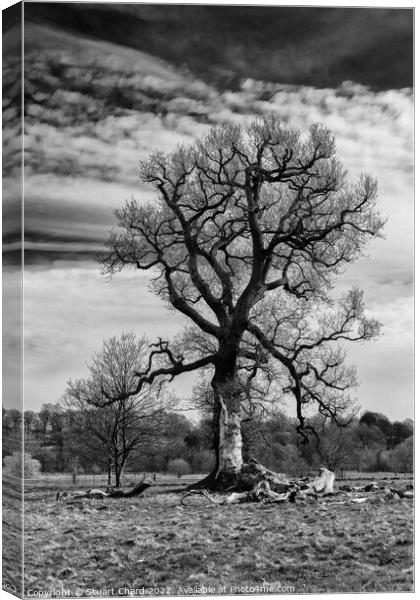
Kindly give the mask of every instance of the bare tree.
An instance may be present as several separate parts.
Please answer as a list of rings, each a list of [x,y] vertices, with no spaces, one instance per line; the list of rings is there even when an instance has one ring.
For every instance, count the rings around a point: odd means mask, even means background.
[[[42,433],[42,443],[45,445],[47,442],[47,435],[49,428],[51,424],[51,418],[54,412],[55,408],[53,404],[43,404],[39,413],[38,416],[39,421]]]
[[[140,445],[145,443],[148,437],[159,430],[159,425],[172,401],[161,394],[158,385],[149,386],[135,394],[128,394],[136,384],[137,378],[135,373],[144,367],[148,352],[149,342],[144,338],[137,340],[133,333],[123,333],[119,338],[113,337],[104,342],[101,350],[94,355],[92,361],[88,366],[90,374],[88,378],[73,381],[69,381],[63,401],[66,406],[77,413],[79,425],[86,433],[86,437],[93,436],[87,443],[102,447],[108,466],[115,471],[115,485],[119,487],[122,481],[122,477],[129,458]],[[113,402],[108,401],[113,398]]]
[[[328,469],[334,472],[341,471],[351,466],[357,459],[359,453],[362,449],[362,444],[357,434],[358,425],[356,421],[344,423],[348,426],[344,427],[338,418],[335,422],[329,421],[323,417],[318,417],[313,424],[317,430],[319,438],[314,445],[313,452]]]
[[[348,184],[342,166],[335,156],[335,142],[329,131],[315,124],[304,138],[296,130],[284,128],[275,116],[255,121],[246,132],[236,125],[212,129],[202,140],[167,155],[157,152],[140,164],[142,181],[151,184],[159,195],[155,203],[147,204],[132,200],[116,212],[120,229],[111,232],[108,244],[110,251],[104,266],[108,276],[128,266],[152,272],[152,287],[157,296],[191,320],[191,326],[172,342],[159,340],[150,353],[147,369],[137,371],[137,381],[130,393],[135,394],[154,381],[205,368],[211,373],[214,407],[216,466],[205,485],[226,486],[236,480],[242,469],[241,425],[244,409],[252,400],[254,383],[263,380],[266,384],[281,383],[282,391],[295,397],[299,432],[309,434],[304,412],[306,404],[318,404],[320,412],[332,418],[342,413],[347,405],[349,389],[356,384],[355,371],[344,366],[344,354],[338,346],[340,340],[370,340],[378,334],[379,324],[365,315],[362,292],[354,289],[335,305],[329,295],[334,276],[359,256],[368,239],[379,235],[383,222],[375,211],[376,183],[366,174],[354,184]],[[265,392],[259,382],[259,398]]]

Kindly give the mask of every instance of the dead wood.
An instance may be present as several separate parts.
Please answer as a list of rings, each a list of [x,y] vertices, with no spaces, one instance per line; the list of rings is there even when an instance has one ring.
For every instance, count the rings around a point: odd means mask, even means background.
[[[280,494],[288,492],[290,485],[290,480],[283,474],[272,471],[268,469],[254,459],[250,459],[249,463],[243,465],[237,484],[238,491],[252,491],[258,483],[264,481],[270,484],[270,490]]]
[[[182,505],[185,498],[193,494],[201,494],[213,503],[221,505],[229,505],[247,502],[270,503],[294,502],[298,499],[303,501],[309,498],[316,501],[319,495],[336,495],[333,489],[334,479],[334,473],[325,468],[321,469],[318,477],[313,480],[306,478],[295,481],[290,480],[283,474],[272,471],[266,468],[253,458],[242,469],[234,484],[223,491],[232,491],[224,500],[218,501],[202,488],[200,481],[197,488],[189,489],[180,501]]]
[[[187,489],[206,489],[209,491],[228,492],[227,491],[241,492],[250,491],[254,488],[256,484],[263,480],[268,481],[272,490],[278,493],[285,493],[289,487],[289,479],[283,474],[272,471],[265,467],[255,459],[250,459],[248,463],[244,464],[240,472],[227,476],[227,473],[219,474],[217,470],[212,471],[208,476],[196,483],[189,486]]]
[[[354,486],[346,485],[340,486],[339,492],[334,490],[334,473],[325,468],[321,468],[319,474],[316,478],[305,478],[297,480],[289,480],[285,475],[269,470],[255,460],[251,460],[243,468],[233,485],[225,488],[224,492],[231,491],[231,493],[219,499],[211,495],[207,490],[202,488],[200,481],[197,488],[184,488],[176,491],[186,492],[175,506],[187,505],[183,503],[188,497],[200,495],[216,505],[231,505],[249,502],[264,504],[290,502],[315,502],[321,498],[326,500],[329,504],[341,504],[349,502],[361,504],[367,501],[369,497],[376,497],[380,495],[379,501],[390,499],[409,499],[414,497],[412,484],[406,485],[403,490],[387,487],[375,481],[363,486]],[[154,485],[151,481],[144,479],[133,487],[122,489],[109,488],[105,491],[100,489],[81,490],[70,493],[57,493],[56,499],[74,503],[83,499],[130,498],[140,495],[148,488]],[[343,494],[347,496],[347,500],[336,502],[328,502],[329,499]],[[360,493],[370,495],[361,497]]]
[[[228,505],[231,504],[237,504],[250,501],[251,500],[250,496],[250,492],[232,492],[224,501],[223,503]]]
[[[333,472],[325,468],[321,468],[319,476],[314,480],[309,483],[307,489],[312,492],[319,494],[334,494],[334,484],[335,476]]]
[[[223,501],[219,501],[211,496],[206,490],[200,489],[192,489],[187,492],[180,500],[180,502],[173,506],[177,506],[184,505],[184,500],[188,497],[192,495],[202,495],[208,499],[210,501],[215,504],[219,505],[223,503]]]
[[[81,499],[94,499],[117,498],[131,498],[140,495],[147,489],[153,485],[153,483],[143,479],[142,481],[132,487],[126,489],[120,488],[109,488],[105,491],[100,489],[79,490],[74,492],[65,492],[56,494],[56,500],[63,500],[69,502]]]
[[[133,487],[125,490],[123,489],[116,489],[108,491],[108,496],[112,498],[131,498],[139,495],[143,493],[147,489],[153,485],[151,482],[142,481]]]
[[[350,502],[359,504],[367,502],[368,498],[366,497],[355,497],[357,498],[352,498],[351,497]]]
[[[191,490],[185,495],[183,499],[192,493],[201,494],[215,504],[224,505],[231,505],[249,502],[255,502],[261,504],[289,502],[315,502],[319,499],[325,500],[329,504],[345,504],[349,502],[356,504],[364,504],[371,498],[383,493],[385,494],[384,499],[397,499],[404,498],[408,499],[413,497],[412,486],[407,486],[403,489],[388,488],[375,481],[363,486],[356,486],[344,485],[337,491],[333,490],[335,478],[334,473],[325,468],[321,468],[318,476],[314,479],[306,478],[298,480],[288,480],[284,475],[268,470],[256,461],[250,461],[243,469],[241,474],[231,492],[224,500],[217,500],[201,489]],[[347,500],[337,501],[332,500],[341,495],[347,496]],[[251,483],[255,484],[250,487]]]
[[[392,488],[390,488],[390,492],[396,496],[397,496],[400,498],[413,498],[414,496],[413,492],[408,490],[403,490]]]

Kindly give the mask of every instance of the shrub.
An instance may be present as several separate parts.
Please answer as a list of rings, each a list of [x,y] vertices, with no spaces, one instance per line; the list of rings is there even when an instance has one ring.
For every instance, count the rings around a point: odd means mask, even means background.
[[[168,471],[173,474],[176,474],[180,479],[184,475],[190,473],[191,471],[189,463],[185,460],[181,458],[177,458],[169,461],[168,464]]]
[[[8,473],[17,477],[22,477],[22,453],[16,451],[11,455],[4,458],[3,462],[4,470]],[[35,459],[28,453],[24,453],[23,457],[24,469],[24,478],[30,478],[37,477],[41,470],[41,463]]]

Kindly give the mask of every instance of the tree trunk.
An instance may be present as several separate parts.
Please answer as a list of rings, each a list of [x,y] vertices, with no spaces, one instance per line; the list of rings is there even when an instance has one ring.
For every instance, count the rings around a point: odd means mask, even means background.
[[[219,443],[220,437],[219,433],[221,409],[220,404],[215,402],[214,404],[213,417],[213,447],[215,459],[215,464],[212,472],[215,474],[219,471]]]
[[[283,493],[288,488],[289,482],[285,476],[268,470],[253,459],[249,459],[248,464],[244,463],[242,452],[243,448],[241,422],[242,422],[241,395],[243,391],[240,384],[237,380],[235,367],[236,357],[226,355],[223,361],[216,365],[212,383],[214,398],[214,412],[213,416],[214,436],[213,442],[216,456],[215,467],[209,475],[199,482],[191,485],[189,489],[196,489],[225,490],[229,489],[244,490],[251,490],[259,481],[266,481],[277,486],[276,492]]]
[[[242,450],[241,411],[240,400],[234,374],[225,371],[216,369],[212,384],[214,395],[214,412],[213,419],[214,435],[213,442],[215,453],[215,467],[211,473],[195,487],[214,489],[225,489],[237,485],[243,465]]]
[[[243,463],[242,454],[241,414],[229,409],[227,403],[220,397],[221,406],[219,422],[219,449],[218,453],[219,459],[219,464],[217,478],[222,486],[235,483],[241,472]]]
[[[122,487],[123,477],[124,470],[127,463],[127,458],[122,459],[120,463],[118,458],[118,454],[116,452],[114,461],[115,467],[115,485],[117,488]]]
[[[108,461],[107,474],[107,482],[108,486],[111,486],[111,476],[112,464],[110,460]]]
[[[127,458],[124,458],[121,463],[119,471],[120,487],[123,485],[123,477],[125,470],[127,462]]]
[[[115,485],[117,488],[121,487],[120,470],[120,466],[118,462],[118,456],[115,452],[114,464],[115,474]]]

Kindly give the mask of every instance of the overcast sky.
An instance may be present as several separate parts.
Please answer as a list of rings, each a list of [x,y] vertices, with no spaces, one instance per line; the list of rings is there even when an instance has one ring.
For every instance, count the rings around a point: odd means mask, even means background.
[[[26,196],[27,262],[25,277],[25,409],[38,409],[42,403],[54,402],[62,396],[67,379],[85,375],[85,364],[104,338],[128,329],[152,337],[174,335],[183,320],[163,307],[148,290],[148,274],[126,271],[106,281],[94,260],[115,220],[111,211],[133,195],[141,201],[153,199],[153,191],[143,186],[137,179],[137,162],[155,148],[167,151],[204,133],[211,123],[248,123],[255,113],[276,112],[287,123],[304,129],[313,122],[323,122],[336,136],[338,153],[352,179],[362,172],[372,173],[379,181],[379,210],[388,217],[384,240],[377,240],[369,246],[369,255],[352,265],[336,283],[339,292],[357,284],[365,290],[369,313],[384,323],[381,340],[349,349],[349,361],[357,365],[361,384],[356,395],[363,408],[385,413],[394,420],[413,416],[413,101],[410,81],[398,81],[394,64],[388,79],[376,71],[369,88],[369,68],[365,67],[356,80],[361,48],[356,44],[346,44],[346,60],[334,61],[333,77],[327,77],[320,63],[326,49],[318,50],[316,29],[307,45],[293,46],[293,52],[308,69],[306,85],[304,71],[299,83],[257,80],[254,67],[246,78],[246,53],[241,60],[241,74],[232,91],[219,81],[199,80],[195,67],[181,69],[141,50],[114,45],[109,42],[47,27],[41,17],[36,24],[28,25],[27,34],[31,51],[27,57],[31,73],[26,142],[27,156]],[[17,362],[12,316],[6,328],[5,351],[9,381]],[[373,35],[384,49],[391,20],[383,11],[383,30],[380,15],[375,15]],[[393,33],[396,40],[407,40],[407,13],[397,10]],[[351,34],[356,39],[359,26],[365,49],[368,45],[362,10],[351,16]],[[190,375],[174,385],[181,395],[189,396],[193,379]],[[4,289],[13,278],[13,251],[4,265]],[[4,226],[12,251],[14,242],[14,221],[5,217]],[[334,23],[348,33],[345,11],[334,11]],[[10,191],[8,207],[12,207],[18,193],[11,188],[12,169],[6,181]],[[401,71],[407,72],[405,42],[401,41]],[[339,80],[340,63],[345,78],[351,63],[353,82]],[[285,49],[272,46],[273,33],[270,27],[270,53],[274,56]],[[16,301],[11,291],[4,299],[6,309]],[[12,145],[14,114],[10,115],[9,138]],[[13,405],[13,393],[3,399],[5,406]],[[294,27],[293,11],[285,15]],[[374,63],[380,71],[382,63],[377,56]],[[333,16],[323,14],[320,25]],[[256,42],[251,58],[259,53]],[[320,73],[318,86],[314,74]],[[311,58],[303,58],[312,49]]]

